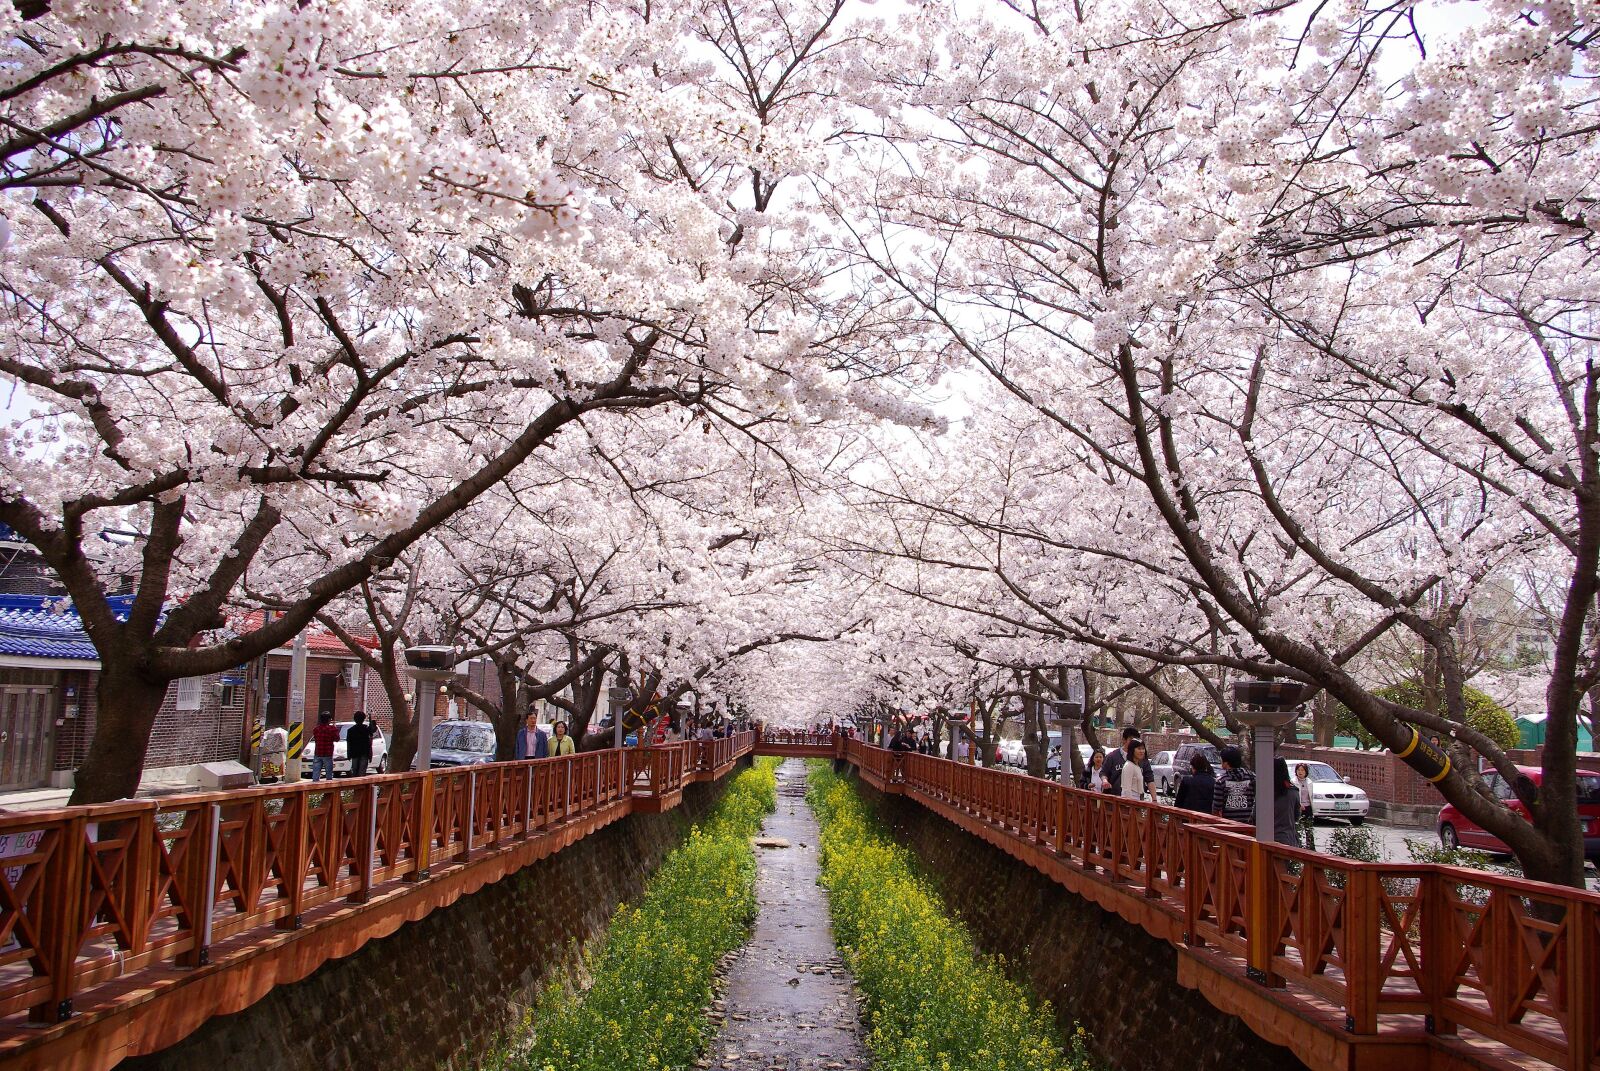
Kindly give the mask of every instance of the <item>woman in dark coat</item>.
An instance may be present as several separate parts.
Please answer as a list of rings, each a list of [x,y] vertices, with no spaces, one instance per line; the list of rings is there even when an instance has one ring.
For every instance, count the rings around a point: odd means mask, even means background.
[[[1212,811],[1215,783],[1214,771],[1209,761],[1203,753],[1196,753],[1191,760],[1191,773],[1180,780],[1175,799],[1175,807],[1208,813]]]

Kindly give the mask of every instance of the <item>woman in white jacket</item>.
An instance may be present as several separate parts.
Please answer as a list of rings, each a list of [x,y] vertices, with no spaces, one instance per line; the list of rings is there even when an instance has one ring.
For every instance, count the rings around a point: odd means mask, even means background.
[[[1123,763],[1120,773],[1120,795],[1125,798],[1134,799],[1145,799],[1145,784],[1142,764],[1147,750],[1141,741],[1132,745],[1127,761]]]

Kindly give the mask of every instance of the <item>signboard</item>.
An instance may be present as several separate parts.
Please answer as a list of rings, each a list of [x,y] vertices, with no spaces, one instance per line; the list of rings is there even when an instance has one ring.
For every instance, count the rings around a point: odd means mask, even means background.
[[[46,831],[40,829],[0,835],[0,862],[10,858],[24,857],[32,854],[37,850]],[[4,867],[4,878],[8,886],[14,889],[23,877],[26,868],[21,865]],[[0,943],[0,954],[16,950],[21,947],[13,929],[13,933]]]

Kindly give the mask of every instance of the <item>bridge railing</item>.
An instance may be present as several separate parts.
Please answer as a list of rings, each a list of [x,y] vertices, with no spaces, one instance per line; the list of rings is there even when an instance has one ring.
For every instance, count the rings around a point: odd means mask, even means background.
[[[795,747],[833,748],[836,737],[833,732],[816,732],[812,731],[763,728],[759,736],[760,743],[765,745]]]
[[[663,795],[681,789],[693,771],[688,743],[626,751],[608,750],[551,758],[378,775],[334,782],[310,782],[0,816],[0,1020],[26,1012],[34,1021],[55,1022],[70,1014],[74,997],[101,983],[159,964],[204,965],[213,946],[251,930],[296,929],[305,913],[332,901],[364,902],[379,888],[420,879],[435,867],[456,863],[635,795]],[[715,770],[753,748],[753,732],[711,742]]]
[[[1255,840],[1251,828],[1207,814],[1066,787],[1054,782],[914,753],[899,755],[852,739],[845,750],[850,761],[881,784],[909,788],[1138,893],[1175,918],[1182,941],[1211,947],[1240,962],[1264,985],[1294,987],[1342,1009],[1352,1034],[1375,1034],[1380,1015],[1424,1015],[1433,1033],[1450,1034],[1463,1026],[1541,1060],[1572,1069],[1600,1068],[1600,894],[1461,868],[1427,864],[1364,863]]]

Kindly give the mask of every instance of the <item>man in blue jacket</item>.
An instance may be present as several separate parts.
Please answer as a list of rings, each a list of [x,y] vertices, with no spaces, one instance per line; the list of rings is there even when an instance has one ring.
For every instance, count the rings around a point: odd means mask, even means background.
[[[527,716],[524,728],[518,731],[516,736],[514,756],[518,760],[530,758],[548,758],[548,735],[538,728],[536,713],[531,713]]]

